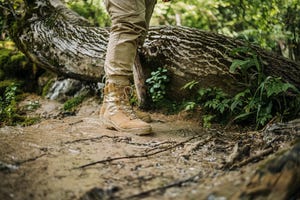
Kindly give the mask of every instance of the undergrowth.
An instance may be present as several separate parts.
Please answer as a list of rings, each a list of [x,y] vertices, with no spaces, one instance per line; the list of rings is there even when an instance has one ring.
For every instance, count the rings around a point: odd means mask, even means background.
[[[152,102],[150,107],[153,109],[157,109],[158,111],[163,113],[166,114],[173,114],[178,113],[181,109],[182,105],[176,101],[167,98],[167,92],[169,88],[170,79],[167,68],[160,67],[156,69],[158,70],[152,72],[150,78],[146,79],[146,83],[148,87],[148,94],[150,97]]]
[[[13,83],[7,87],[6,88],[4,93],[3,96],[0,96],[0,118],[2,123],[5,123],[10,125],[14,123],[16,116],[17,118],[17,103],[16,98],[17,88],[18,86],[14,83]]]
[[[80,95],[78,96],[77,96],[66,101],[63,106],[64,111],[74,112],[76,110],[77,106],[78,106],[83,102],[87,95]]]
[[[184,103],[185,110],[191,111],[196,109],[197,107],[201,107],[204,113],[203,118],[203,123],[205,127],[210,127],[212,122],[216,121],[229,124],[233,123],[246,124],[255,124],[257,129],[264,126],[271,121],[275,120],[279,121],[291,119],[299,116],[300,104],[300,94],[296,87],[289,83],[284,82],[281,77],[266,76],[263,71],[263,63],[260,57],[254,52],[248,48],[238,48],[232,53],[236,54],[241,53],[246,53],[250,56],[244,60],[234,60],[230,68],[230,73],[241,73],[243,80],[241,84],[245,86],[243,90],[232,96],[228,95],[221,88],[199,88],[195,97],[195,98]],[[188,90],[192,89],[199,83],[196,81],[191,81],[184,86],[183,89]]]
[[[26,126],[31,125],[39,121],[39,118],[35,117],[30,117],[24,116],[21,114],[17,104],[18,104],[18,102],[21,98],[22,97],[18,96],[20,92],[19,89],[20,85],[18,83],[12,82],[10,85],[6,86],[4,92],[0,96],[0,127],[5,125],[10,126],[19,124],[23,126]],[[30,105],[31,106],[35,106],[31,109],[36,109],[39,105],[38,104]]]
[[[167,75],[167,69],[165,68],[161,68],[161,67],[156,70],[158,71],[154,71],[151,73],[151,77],[146,80],[147,86],[148,84],[149,89],[148,91],[150,95],[153,102],[158,104],[164,101],[166,93],[166,86],[169,81],[169,79]]]

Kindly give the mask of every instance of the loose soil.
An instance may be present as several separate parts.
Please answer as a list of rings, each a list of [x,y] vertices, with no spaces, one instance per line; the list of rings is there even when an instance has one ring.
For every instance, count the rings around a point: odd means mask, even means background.
[[[28,199],[32,200],[47,199],[154,199],[231,199],[245,187],[257,169],[269,159],[274,157],[275,150],[269,146],[261,132],[227,131],[221,128],[203,129],[197,121],[183,119],[180,115],[168,116],[151,112],[153,135],[141,137],[104,128],[98,116],[100,105],[93,99],[86,101],[78,111],[76,115],[68,116],[61,114],[61,104],[38,97],[32,96],[23,102],[23,106],[32,101],[39,101],[42,106],[33,112],[27,112],[31,115],[37,115],[43,118],[39,123],[26,127],[4,127],[0,129],[0,199],[6,200],[13,199]],[[276,151],[283,150],[290,146],[290,142],[282,142],[277,145]]]

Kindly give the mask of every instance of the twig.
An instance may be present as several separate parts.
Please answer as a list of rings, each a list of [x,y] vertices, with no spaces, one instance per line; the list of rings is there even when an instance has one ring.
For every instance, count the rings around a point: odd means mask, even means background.
[[[81,169],[98,164],[100,164],[104,163],[118,160],[131,159],[139,158],[148,157],[164,152],[175,148],[198,137],[201,137],[199,136],[194,136],[182,142],[176,144],[169,147],[152,153],[137,155],[124,156],[120,157],[108,158],[103,160],[97,161],[90,163],[74,168],[75,169]]]
[[[266,156],[272,153],[273,151],[274,153],[274,149],[275,148],[272,147],[268,148],[248,158],[236,164],[232,165],[233,166],[229,169],[241,168],[240,167],[244,166],[249,163],[254,161],[258,161],[258,160],[262,159],[262,157]]]
[[[250,149],[250,145],[248,144],[243,145],[245,146],[240,146],[239,142],[237,142],[233,148],[232,153],[227,157],[226,162],[222,168],[225,169],[231,168],[235,162],[241,161],[243,156],[249,156]]]
[[[200,146],[204,146],[202,145],[210,141],[211,140],[211,136],[206,137],[208,138],[203,139],[192,144],[185,148],[184,146],[184,150],[185,149],[183,153],[181,155],[183,158],[188,159],[189,159],[189,158],[191,154],[191,152],[196,151],[199,147]]]
[[[25,163],[36,161],[38,159],[48,154],[45,153],[40,155],[39,155],[35,157],[31,158],[21,161],[18,161],[14,164],[18,166],[19,166]]]
[[[147,143],[141,143],[131,142],[132,137],[127,137],[113,136],[103,135],[101,136],[94,137],[88,138],[84,138],[71,141],[64,142],[64,144],[71,144],[83,142],[89,141],[93,141],[100,140],[104,138],[108,138],[114,140],[116,140],[116,142],[123,142],[123,141],[127,144],[131,145],[140,146],[152,147],[154,148],[147,151],[153,151],[157,149],[157,147],[163,144],[172,143],[174,143],[175,142],[167,141],[152,145]]]
[[[166,141],[159,143],[151,145],[152,144],[148,145],[150,144],[146,145],[148,144],[145,145],[149,147],[149,146],[153,148],[150,149],[147,149],[146,152],[149,153],[158,149],[161,149],[166,148],[170,146],[175,143],[176,145],[176,142],[174,141]]]
[[[82,119],[80,120],[79,120],[75,122],[69,123],[70,127],[71,126],[84,122]]]
[[[203,174],[200,172],[195,175],[183,180],[181,180],[168,184],[164,186],[155,188],[145,191],[142,192],[134,195],[123,198],[120,199],[125,200],[138,199],[145,198],[151,194],[156,192],[163,191],[164,191],[170,188],[175,187],[179,187],[186,183],[194,181],[199,178]]]
[[[126,137],[113,136],[103,135],[101,136],[89,138],[78,139],[76,140],[66,142],[63,144],[70,144],[82,142],[89,141],[100,140],[104,138],[114,139],[118,139],[122,138],[123,140],[126,139],[127,139],[127,137],[125,138]]]

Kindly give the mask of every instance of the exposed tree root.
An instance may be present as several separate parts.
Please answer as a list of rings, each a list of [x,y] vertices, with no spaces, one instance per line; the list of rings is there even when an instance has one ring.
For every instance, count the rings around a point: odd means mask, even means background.
[[[40,158],[46,155],[48,155],[44,153],[44,154],[39,155],[25,160],[17,161],[13,164],[8,164],[0,161],[0,171],[12,172],[13,171],[18,169],[21,165],[26,163],[35,161]]]
[[[165,185],[161,187],[158,187],[141,192],[130,196],[124,197],[117,197],[115,193],[121,188],[115,187],[111,189],[105,190],[101,188],[94,188],[84,194],[80,199],[81,200],[92,200],[103,199],[126,200],[141,199],[146,198],[156,193],[162,193],[166,191],[168,189],[175,187],[181,187],[185,184],[193,182],[197,182],[202,176],[201,172],[197,173],[197,174],[190,177],[186,179],[176,181]]]
[[[120,199],[124,200],[139,199],[145,198],[154,193],[161,192],[163,192],[168,189],[174,187],[180,187],[187,183],[192,182],[196,182],[202,175],[202,173],[200,172],[195,175],[183,180],[179,180],[161,187],[154,188],[134,195],[123,198]]]
[[[48,154],[45,153],[40,155],[21,161],[17,161],[15,164],[19,166],[26,163],[35,161],[40,158]]]
[[[115,141],[126,141],[128,143],[131,139],[130,137],[126,137],[114,136],[103,135],[101,136],[89,138],[84,138],[71,141],[66,142],[63,144],[71,144],[84,142],[89,141],[98,141],[105,138],[113,139]]]
[[[162,153],[180,146],[194,139],[201,137],[201,136],[197,135],[199,136],[194,136],[184,141],[171,146],[151,153],[149,153],[138,155],[123,156],[119,157],[109,158],[103,160],[97,161],[90,163],[77,167],[73,168],[76,169],[81,169],[95,165],[100,164],[101,164],[118,160],[130,159],[141,158],[150,157],[156,155],[160,153]]]
[[[266,149],[242,161],[232,165],[230,168],[230,169],[234,169],[242,167],[252,162],[256,162],[260,160],[264,159],[265,156],[269,155],[275,151],[276,150],[272,147],[270,147]]]

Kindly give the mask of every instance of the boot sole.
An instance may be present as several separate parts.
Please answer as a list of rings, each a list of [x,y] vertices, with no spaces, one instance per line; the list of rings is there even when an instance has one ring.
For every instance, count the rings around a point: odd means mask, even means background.
[[[119,131],[120,132],[124,132],[137,135],[140,136],[148,135],[152,133],[152,129],[151,127],[149,128],[140,129],[142,128],[125,129],[121,128],[108,121],[104,119],[102,119],[102,122],[105,127],[105,128]]]

